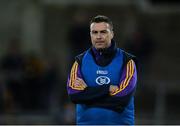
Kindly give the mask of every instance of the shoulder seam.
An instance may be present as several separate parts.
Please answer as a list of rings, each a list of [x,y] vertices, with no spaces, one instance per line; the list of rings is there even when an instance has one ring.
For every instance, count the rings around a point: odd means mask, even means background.
[[[81,67],[82,61],[82,60],[84,56],[87,51],[84,51],[84,52],[80,54],[75,57],[75,62],[76,60]]]

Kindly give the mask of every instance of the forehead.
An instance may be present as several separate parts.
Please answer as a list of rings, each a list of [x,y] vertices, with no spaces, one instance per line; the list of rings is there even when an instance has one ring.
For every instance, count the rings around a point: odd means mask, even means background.
[[[92,30],[101,31],[102,30],[106,30],[110,29],[110,25],[108,23],[104,22],[96,23],[95,22],[90,25],[91,32]]]

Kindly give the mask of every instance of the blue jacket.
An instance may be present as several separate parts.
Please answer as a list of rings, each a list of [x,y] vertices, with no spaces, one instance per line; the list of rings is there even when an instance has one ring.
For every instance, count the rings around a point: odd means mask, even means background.
[[[136,60],[133,56],[118,48],[117,48],[112,44],[110,48],[102,51],[105,54],[100,54],[96,49],[92,48],[88,50],[82,54],[76,57],[76,60],[72,68],[70,75],[68,79],[67,87],[68,93],[72,102],[76,103],[77,120],[77,124],[82,124],[86,125],[91,124],[114,124],[118,125],[129,124],[134,124],[134,94],[136,85],[137,77],[136,67],[135,64]],[[88,86],[84,90],[73,88],[73,82],[76,77],[82,78]],[[109,85],[118,85],[119,89],[115,93],[111,94],[109,92]]]

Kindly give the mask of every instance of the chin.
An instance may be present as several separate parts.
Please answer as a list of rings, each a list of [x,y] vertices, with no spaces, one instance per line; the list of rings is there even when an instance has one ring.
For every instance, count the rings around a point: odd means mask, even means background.
[[[102,49],[106,47],[103,46],[96,46],[96,49]]]
[[[100,50],[104,50],[106,48],[102,47],[97,47],[99,48],[95,48],[100,51]]]
[[[104,48],[102,47],[95,47],[97,50],[102,49]]]

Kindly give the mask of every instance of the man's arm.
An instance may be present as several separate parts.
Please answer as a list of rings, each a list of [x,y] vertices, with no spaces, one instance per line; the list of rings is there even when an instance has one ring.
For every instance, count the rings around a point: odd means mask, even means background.
[[[99,100],[92,104],[90,103],[87,105],[90,107],[100,107],[110,109],[119,112],[123,111],[126,105],[127,106],[130,100],[134,94],[136,86],[137,78],[137,73],[135,64],[133,60],[129,60],[127,64],[125,66],[123,70],[122,76],[121,77],[119,85],[111,85],[109,89],[110,89],[110,91],[109,96],[104,99]]]
[[[68,78],[67,86],[68,94],[72,102],[80,104],[84,104],[93,103],[99,100],[104,97],[107,97],[109,94],[109,85],[105,85],[93,87],[88,87],[86,83],[84,82],[80,69],[80,67],[77,61],[75,61],[72,67],[70,74]]]
[[[126,66],[123,70],[123,72],[120,80],[120,84],[118,86],[115,91],[113,91],[115,90],[111,91],[110,95],[113,96],[115,96],[120,97],[125,96],[127,95],[135,89],[137,80],[137,73],[135,64],[133,60],[131,60],[133,59],[129,60]]]

